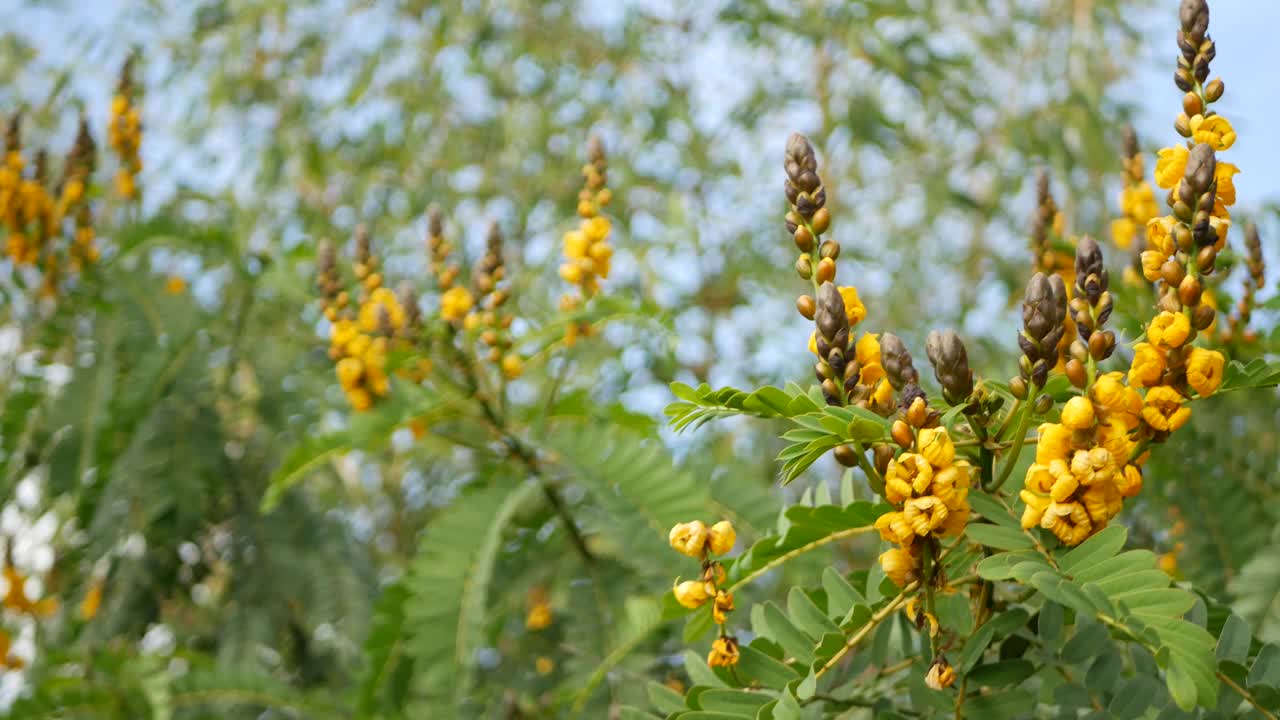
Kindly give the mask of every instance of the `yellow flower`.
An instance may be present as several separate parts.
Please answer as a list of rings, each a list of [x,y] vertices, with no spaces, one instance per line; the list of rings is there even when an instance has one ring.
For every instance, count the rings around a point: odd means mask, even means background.
[[[534,632],[544,629],[550,625],[553,619],[553,614],[550,604],[544,601],[534,602],[529,609],[526,618],[526,629]]]
[[[702,581],[688,580],[673,585],[673,593],[678,603],[682,606],[689,609],[696,609],[705,603],[710,597],[706,587],[707,583]]]
[[[1135,355],[1128,374],[1130,386],[1147,387],[1153,387],[1159,385],[1166,369],[1166,362],[1163,352],[1149,343],[1138,343],[1135,347]]]
[[[1073,455],[1070,465],[1070,473],[1078,480],[1080,485],[1089,486],[1098,482],[1107,482],[1113,477],[1116,469],[1110,452],[1105,447],[1094,447],[1087,450],[1079,450]]]
[[[368,410],[372,405],[372,396],[366,389],[357,387],[346,390],[347,397],[349,402],[356,411],[361,412]]]
[[[672,548],[685,555],[695,558],[701,558],[708,540],[709,532],[705,524],[697,520],[689,522],[676,524],[669,533],[669,542]]]
[[[1209,145],[1216,151],[1224,151],[1229,149],[1233,144],[1236,138],[1236,134],[1229,121],[1221,115],[1213,115],[1207,118],[1198,114],[1190,118],[1189,126],[1192,131],[1192,139],[1197,143],[1205,143]]]
[[[101,604],[103,589],[103,583],[100,579],[94,581],[86,593],[79,606],[79,615],[81,619],[85,621],[92,620],[97,614]]]
[[[182,277],[175,275],[171,275],[167,277],[164,288],[166,293],[173,295],[177,295],[183,293],[187,287],[187,283]]]
[[[1158,150],[1158,157],[1154,175],[1157,186],[1163,189],[1170,189],[1183,177],[1187,160],[1189,155],[1189,149],[1182,145],[1166,148]]]
[[[1142,414],[1143,419],[1153,428],[1159,431],[1170,432],[1175,431],[1187,422],[1191,412],[1190,408],[1183,405],[1181,395],[1173,388],[1166,386],[1158,386],[1150,389],[1147,394]]]
[[[733,594],[721,590],[716,593],[713,605],[713,619],[716,624],[724,624],[727,619],[727,613],[732,612],[734,608]]]
[[[892,503],[896,504],[924,493],[932,483],[933,473],[931,465],[922,455],[911,453],[905,453],[890,462],[885,473],[886,483],[885,499]]]
[[[1020,497],[1026,505],[1021,520],[1022,529],[1029,529],[1040,524],[1047,508],[1051,503],[1051,499],[1047,497],[1034,493],[1029,490],[1021,490]]]
[[[1050,499],[1054,502],[1064,502],[1070,498],[1078,488],[1080,483],[1077,479],[1070,471],[1056,473],[1054,480],[1049,493]]]
[[[736,665],[739,659],[739,651],[736,639],[730,636],[722,636],[715,639],[711,650],[708,656],[707,662],[710,667],[726,667]]]
[[[1123,249],[1128,249],[1132,244],[1137,234],[1137,226],[1131,218],[1127,217],[1120,217],[1112,220],[1110,224],[1110,230],[1113,241],[1119,247]]]
[[[931,494],[939,498],[950,511],[957,511],[967,507],[967,498],[970,485],[969,464],[962,460],[946,467],[936,472],[929,490]]]
[[[1094,484],[1080,496],[1080,502],[1089,516],[1092,524],[1096,529],[1100,529],[1112,518],[1119,514],[1123,504],[1121,495],[1111,483]]]
[[[1240,172],[1239,167],[1231,163],[1217,162],[1215,170],[1215,177],[1217,184],[1217,196],[1224,206],[1230,206],[1236,203],[1236,192],[1233,177]]]
[[[504,374],[508,379],[515,379],[520,377],[523,372],[523,362],[519,355],[513,353],[509,353],[503,357],[501,366]]]
[[[863,366],[881,363],[881,352],[880,345],[878,341],[878,334],[868,333],[864,333],[855,344],[855,356],[858,363]]]
[[[861,366],[859,373],[859,384],[870,386],[875,386],[878,381],[886,376],[884,368],[878,363],[871,363]]]
[[[403,327],[405,320],[405,312],[393,290],[383,287],[379,287],[372,292],[367,300],[360,305],[358,321],[360,328],[366,332],[373,333],[378,331],[380,326],[380,316],[385,314],[392,330],[398,330]],[[461,290],[465,293],[466,289],[456,288]]]
[[[1044,423],[1038,429],[1038,439],[1035,462],[1038,464],[1048,466],[1053,459],[1065,459],[1071,451],[1071,431],[1065,426],[1060,424]]]
[[[336,373],[341,386],[345,389],[349,390],[358,386],[364,371],[363,362],[356,358],[349,357],[339,360],[335,367]]]
[[[1024,485],[1027,489],[1040,494],[1045,494],[1049,493],[1054,483],[1055,479],[1053,474],[1048,466],[1034,463],[1028,467],[1024,481]]]
[[[955,457],[955,450],[954,445],[945,426],[935,428],[926,428],[919,431],[917,439],[917,445],[922,456],[936,469],[941,469],[951,465]]]
[[[866,308],[859,298],[857,288],[852,286],[844,286],[838,288],[840,294],[843,300],[849,325],[852,328],[865,319],[866,313]]]
[[[1160,252],[1165,257],[1172,255],[1175,250],[1175,242],[1172,235],[1175,219],[1172,215],[1151,218],[1146,225],[1146,235],[1149,246]]]
[[[1095,420],[1095,415],[1093,406],[1089,399],[1083,396],[1077,396],[1070,399],[1066,404],[1061,414],[1061,422],[1068,428],[1074,430],[1086,430],[1093,427]]]
[[[465,287],[456,286],[444,292],[441,297],[441,317],[447,321],[454,322],[462,319],[472,307],[474,301],[472,295]]]
[[[1078,544],[1088,537],[1092,530],[1092,523],[1083,506],[1075,502],[1063,503],[1053,502],[1045,511],[1041,521],[1041,527],[1049,530],[1065,544],[1069,546],[1073,546]]]
[[[1116,484],[1116,488],[1123,497],[1134,497],[1141,491],[1143,484],[1143,478],[1141,468],[1133,464],[1127,464],[1122,473],[1117,473]]]
[[[1143,276],[1148,282],[1156,282],[1162,278],[1161,269],[1164,263],[1168,259],[1168,255],[1156,250],[1145,250],[1140,253],[1140,258]]]
[[[875,527],[885,541],[906,544],[910,543],[914,538],[914,531],[906,521],[904,513],[899,511],[893,511],[882,514],[876,521]]]
[[[1190,332],[1190,322],[1185,314],[1163,311],[1152,320],[1147,330],[1147,340],[1158,347],[1169,348],[1178,348],[1185,342]]]
[[[1100,375],[1090,390],[1090,397],[1096,405],[1103,409],[1103,415],[1107,420],[1120,419],[1129,430],[1136,427],[1143,403],[1141,395],[1133,388],[1123,384],[1124,373],[1118,371]]]
[[[568,259],[579,259],[586,258],[590,242],[585,233],[579,230],[570,230],[564,234],[563,238],[564,254]]]
[[[935,496],[931,495],[907,500],[904,505],[904,517],[906,521],[917,535],[923,536],[940,527],[948,516],[948,511],[944,503]]]
[[[927,673],[925,680],[926,686],[934,690],[942,690],[949,687],[955,682],[956,676],[954,668],[943,658],[939,657],[939,659],[932,665]]]
[[[724,555],[732,551],[736,540],[736,532],[730,521],[723,520],[716,523],[710,528],[708,536],[708,544],[711,552],[717,555]]]
[[[1222,382],[1225,359],[1223,355],[1216,351],[1199,348],[1192,348],[1187,363],[1187,382],[1202,397],[1207,397],[1215,392],[1220,386]]]
[[[893,389],[886,379],[882,379],[877,384],[871,395],[871,404],[877,407],[887,407],[892,399]]]
[[[1113,418],[1099,426],[1097,433],[1097,440],[1099,445],[1107,450],[1113,460],[1119,463],[1127,462],[1135,443],[1129,437],[1129,429],[1121,419]]]
[[[551,658],[544,656],[539,656],[535,661],[535,670],[540,675],[547,675],[554,671],[555,667],[555,663]]]
[[[605,240],[611,229],[611,223],[607,217],[598,215],[585,221],[581,224],[584,234],[591,243],[597,243]]]
[[[962,533],[968,523],[970,515],[970,508],[966,504],[957,509],[949,508],[949,512],[941,528],[941,536],[946,537],[955,537]]]
[[[900,588],[917,579],[916,561],[914,556],[907,549],[893,548],[881,554],[879,559],[882,569],[892,582]]]

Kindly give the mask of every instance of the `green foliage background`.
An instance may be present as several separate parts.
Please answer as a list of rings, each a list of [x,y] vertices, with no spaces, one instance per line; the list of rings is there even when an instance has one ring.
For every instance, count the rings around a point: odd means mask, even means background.
[[[1015,373],[1014,298],[1028,275],[1026,233],[1033,171],[1049,169],[1072,232],[1104,235],[1119,184],[1119,128],[1133,110],[1114,86],[1133,68],[1141,32],[1130,2],[970,0],[692,5],[569,2],[232,2],[126,4],[142,52],[144,203],[103,218],[104,263],[46,313],[5,263],[3,322],[20,329],[21,349],[0,360],[0,498],[11,499],[24,477],[39,479],[46,506],[71,525],[54,543],[64,616],[35,629],[35,658],[11,717],[914,717],[951,715],[950,702],[922,685],[923,667],[872,674],[854,687],[808,686],[805,668],[778,661],[830,657],[828,633],[847,635],[892,598],[881,593],[869,490],[827,457],[780,490],[779,436],[805,410],[768,412],[705,396],[707,416],[766,415],[765,420],[721,419],[680,435],[664,428],[669,383],[780,387],[808,377],[807,330],[792,313],[791,245],[781,230],[781,142],[800,129],[820,148],[842,261],[869,308],[868,327],[895,332],[920,351],[932,326],[956,326],[980,375],[1002,381]],[[1280,707],[1280,538],[1274,389],[1226,393],[1196,407],[1192,424],[1155,454],[1145,491],[1126,507],[1127,543],[1163,554],[1177,548],[1179,589],[1151,586],[1173,619],[1160,631],[1215,648],[1220,664],[1190,689],[1204,707],[1185,713],[1156,640],[1088,618],[1126,623],[1126,609],[1073,593],[1075,579],[1046,567],[989,569],[990,578],[1016,578],[1039,592],[978,629],[965,607],[942,618],[945,625],[970,629],[961,656],[990,689],[971,704],[968,717],[1260,717],[1260,712],[1219,688],[1218,670]],[[513,388],[501,429],[546,460],[533,472],[508,449],[472,396],[397,384],[394,400],[361,417],[349,414],[326,355],[311,287],[319,238],[345,239],[367,222],[391,279],[415,281],[430,315],[436,309],[426,276],[423,214],[430,202],[445,208],[449,233],[476,259],[488,218],[510,238],[507,245],[523,347],[537,358]],[[85,100],[100,137],[110,74],[129,51],[115,36],[86,32],[74,50],[40,48],[38,38],[8,31],[0,42],[0,105],[28,113],[27,143],[64,147]],[[667,590],[673,577],[694,572],[666,547],[665,532],[676,521],[730,517],[739,529],[739,621],[766,644],[743,665],[772,696],[733,690],[703,662],[707,613],[686,621]],[[603,135],[610,157],[616,274],[590,313],[604,332],[568,351],[558,343],[559,237],[572,221],[585,137]],[[918,652],[914,632],[897,615],[840,681]],[[1153,568],[1154,556],[1120,554],[1124,532],[1110,533],[1091,560],[1124,573]],[[526,630],[527,597],[533,587],[548,591],[555,616],[545,631]],[[1260,340],[1236,359],[1275,358],[1274,311],[1259,313]],[[59,390],[16,359],[30,352],[35,365],[70,368],[70,381]],[[552,487],[586,539],[584,555],[541,488]],[[102,577],[103,604],[88,622],[69,612]],[[192,291],[171,296],[160,291],[168,274],[187,277]],[[431,417],[431,431],[415,440],[402,426],[411,417]],[[1275,207],[1245,213],[1280,236]],[[973,538],[995,549],[1027,552],[1022,540]],[[166,628],[173,640],[159,650],[141,639]]]

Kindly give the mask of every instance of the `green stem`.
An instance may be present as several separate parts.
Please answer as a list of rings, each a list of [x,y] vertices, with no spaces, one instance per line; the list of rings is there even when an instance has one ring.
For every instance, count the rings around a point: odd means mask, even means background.
[[[1013,446],[999,476],[987,491],[993,493],[997,492],[1007,480],[1017,463],[1023,447],[1033,408],[1033,403],[1028,402],[1021,408],[1022,416],[1019,421]],[[1028,389],[1028,398],[1034,396],[1038,389],[1033,382]]]

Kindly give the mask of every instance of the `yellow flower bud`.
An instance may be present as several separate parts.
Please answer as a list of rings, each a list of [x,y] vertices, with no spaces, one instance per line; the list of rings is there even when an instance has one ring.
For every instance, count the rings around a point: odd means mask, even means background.
[[[954,461],[955,455],[954,445],[945,427],[923,428],[918,433],[917,442],[920,453],[936,471],[949,466]]]
[[[708,545],[712,553],[716,555],[724,555],[732,551],[736,540],[736,532],[730,521],[723,520],[714,524],[709,530]]]
[[[1077,396],[1070,399],[1066,404],[1061,415],[1061,421],[1063,425],[1072,430],[1086,430],[1092,428],[1095,422],[1095,415],[1093,405],[1087,397]]]
[[[678,603],[682,606],[689,609],[696,609],[702,606],[709,598],[706,588],[706,582],[690,580],[673,584],[673,593]]]
[[[1187,382],[1202,397],[1207,397],[1215,392],[1221,386],[1225,361],[1224,355],[1216,351],[1199,348],[1192,348],[1187,363]]]

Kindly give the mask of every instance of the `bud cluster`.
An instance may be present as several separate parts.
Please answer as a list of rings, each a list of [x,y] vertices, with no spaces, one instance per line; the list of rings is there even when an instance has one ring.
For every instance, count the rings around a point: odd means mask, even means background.
[[[949,329],[943,332],[932,331],[927,338],[926,345],[927,356],[934,369],[936,378],[942,387],[944,399],[952,405],[964,404],[974,392],[974,375],[968,364],[967,353],[962,340],[953,330]]]
[[[730,521],[722,520],[708,528],[703,522],[696,520],[675,525],[669,533],[669,544],[677,551],[701,562],[701,571],[698,580],[676,581],[673,586],[673,594],[678,603],[689,609],[696,609],[711,603],[713,621],[721,628],[707,660],[709,667],[734,666],[739,660],[738,644],[735,638],[727,634],[725,627],[729,615],[734,609],[734,599],[732,593],[724,589],[727,574],[719,559],[731,552],[736,542],[736,531]]]
[[[502,249],[503,239],[498,223],[491,223],[488,231],[485,254],[476,268],[473,282],[478,310],[465,315],[463,326],[469,331],[478,331],[481,342],[488,348],[486,355],[488,362],[499,364],[504,376],[511,379],[519,377],[523,371],[523,362],[519,355],[511,351],[512,342],[509,330],[513,321],[513,315],[503,309],[511,294],[503,283],[506,272]]]
[[[1235,313],[1230,318],[1230,333],[1224,340],[1239,340],[1246,343],[1256,341],[1257,333],[1248,327],[1256,300],[1256,293],[1266,286],[1265,264],[1259,232],[1256,225],[1251,223],[1245,226],[1246,264],[1247,273],[1242,294],[1237,304]]]
[[[1069,349],[1070,357],[1065,366],[1066,377],[1078,388],[1086,389],[1094,373],[1085,368],[1096,368],[1096,363],[1111,357],[1117,344],[1114,331],[1102,329],[1113,311],[1113,299],[1109,289],[1109,275],[1104,266],[1102,252],[1096,241],[1086,236],[1079,241],[1076,254],[1074,295],[1069,302],[1069,309],[1079,337],[1072,342]]]
[[[602,140],[593,134],[587,143],[588,163],[583,166],[584,184],[578,195],[577,213],[579,217],[578,227],[565,233],[562,240],[566,262],[559,267],[560,277],[578,288],[578,293],[562,296],[560,306],[562,311],[569,312],[580,308],[584,302],[599,292],[601,281],[609,277],[613,249],[608,240],[611,229],[610,219],[600,213],[609,203],[613,194],[607,186],[607,160]],[[590,335],[591,327],[587,324],[571,324],[566,331],[566,344],[572,345],[579,335]]]
[[[1027,284],[1023,305],[1023,329],[1018,336],[1018,342],[1022,353],[1019,359],[1020,376],[1010,381],[1010,387],[1016,397],[1024,399],[1029,395],[1029,387],[1042,388],[1059,357],[1058,348],[1066,333],[1067,307],[1067,291],[1061,275],[1048,276],[1038,271]]]
[[[1114,219],[1110,226],[1112,241],[1121,249],[1130,250],[1140,238],[1139,230],[1145,228],[1148,222],[1159,214],[1159,207],[1154,194],[1154,189],[1145,177],[1144,157],[1139,149],[1136,133],[1131,126],[1126,125],[1124,129],[1122,159],[1124,183],[1119,199],[1121,217]]]
[[[115,94],[112,99],[108,132],[108,141],[121,164],[115,179],[117,193],[123,200],[134,200],[138,198],[137,175],[143,170],[140,155],[141,131],[140,112],[135,102],[137,94],[132,75],[136,55],[130,55],[122,65]]]
[[[806,137],[794,132],[787,140],[784,161],[786,176],[784,190],[790,207],[785,219],[786,230],[791,234],[799,253],[795,266],[797,272],[804,280],[812,280],[815,288],[827,282],[834,282],[836,274],[836,262],[841,250],[839,242],[821,237],[829,230],[831,219],[830,212],[826,207],[826,191],[818,174],[816,152]],[[798,308],[809,320],[813,315],[804,311],[810,305],[802,298],[796,302]]]

